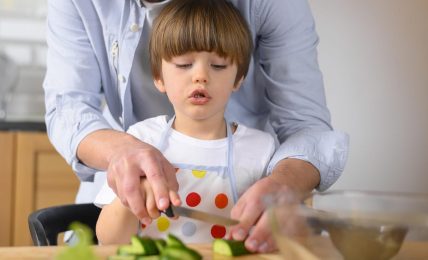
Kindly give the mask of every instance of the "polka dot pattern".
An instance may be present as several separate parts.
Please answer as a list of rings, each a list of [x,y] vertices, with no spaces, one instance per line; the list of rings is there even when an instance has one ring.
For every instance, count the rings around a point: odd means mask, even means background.
[[[215,198],[215,204],[217,208],[222,209],[226,207],[227,207],[228,203],[228,198],[226,194],[222,193],[218,194]]]
[[[226,232],[226,228],[223,226],[217,225],[213,225],[211,229],[211,234],[213,238],[223,238],[225,236]]]
[[[206,173],[208,172],[204,170],[192,170],[192,172],[193,176],[197,178],[201,178],[205,177]]]
[[[163,216],[162,216],[157,219],[157,227],[160,232],[164,232],[169,228],[170,224],[170,223],[169,219]]]
[[[201,196],[198,193],[194,192],[190,192],[186,197],[186,201],[187,205],[191,207],[195,207],[200,204],[201,200]]]
[[[196,224],[192,222],[187,222],[183,224],[182,229],[182,234],[185,236],[189,236],[187,237],[193,236],[196,232],[196,228],[197,230]]]

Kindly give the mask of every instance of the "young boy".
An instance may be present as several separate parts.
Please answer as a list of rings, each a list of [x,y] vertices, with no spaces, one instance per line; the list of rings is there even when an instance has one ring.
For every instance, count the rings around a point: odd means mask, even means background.
[[[172,0],[161,12],[153,25],[150,46],[152,72],[156,88],[167,95],[175,110],[175,117],[160,116],[142,121],[130,127],[128,132],[137,138],[158,148],[177,169],[176,175],[179,185],[179,198],[170,198],[173,204],[196,209],[214,214],[230,217],[230,211],[239,196],[255,182],[266,175],[267,165],[275,149],[274,138],[266,133],[227,121],[224,117],[225,108],[231,93],[239,89],[247,72],[252,46],[250,33],[244,20],[233,5],[223,0]],[[103,207],[97,225],[97,236],[101,244],[127,243],[133,234],[155,237],[162,237],[171,232],[187,243],[204,243],[211,242],[213,238],[223,238],[227,232],[226,227],[202,222],[184,217],[171,219],[159,214],[150,185],[146,180],[141,179],[141,192],[145,194],[147,211],[152,219],[143,220],[142,224],[120,201],[106,183],[96,198],[95,203]]]

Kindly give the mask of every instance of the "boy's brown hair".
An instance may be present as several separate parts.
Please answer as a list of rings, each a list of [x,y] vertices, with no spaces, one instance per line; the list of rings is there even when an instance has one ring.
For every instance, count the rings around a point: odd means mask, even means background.
[[[250,31],[246,22],[237,9],[229,2],[225,0],[173,0],[166,5],[154,22],[149,49],[152,73],[154,79],[161,79],[161,69],[162,59],[169,61],[174,57],[193,51],[197,52],[204,51],[217,53],[219,56],[230,58],[232,62],[237,64],[238,69],[235,84],[247,73],[252,51],[252,40]]]

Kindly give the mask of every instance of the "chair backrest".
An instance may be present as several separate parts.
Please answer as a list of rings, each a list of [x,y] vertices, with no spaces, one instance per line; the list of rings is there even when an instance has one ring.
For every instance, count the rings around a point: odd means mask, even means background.
[[[32,239],[35,246],[42,246],[57,245],[58,234],[65,231],[69,230],[69,226],[73,221],[78,221],[88,226],[95,232],[95,228],[98,217],[100,213],[101,209],[90,203],[86,204],[73,204],[50,207],[38,210],[30,214],[28,218],[29,227]],[[98,243],[95,235],[94,237],[94,243]]]

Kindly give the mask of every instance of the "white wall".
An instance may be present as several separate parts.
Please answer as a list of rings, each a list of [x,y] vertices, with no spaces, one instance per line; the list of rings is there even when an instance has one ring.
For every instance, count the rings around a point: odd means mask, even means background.
[[[327,98],[334,127],[345,131],[351,135],[351,148],[345,172],[332,189],[357,189],[428,192],[428,0],[422,0],[356,0],[352,1],[334,0],[310,0],[320,38],[319,53],[319,62],[324,75]]]

